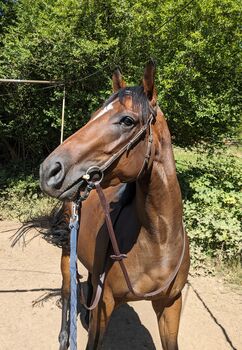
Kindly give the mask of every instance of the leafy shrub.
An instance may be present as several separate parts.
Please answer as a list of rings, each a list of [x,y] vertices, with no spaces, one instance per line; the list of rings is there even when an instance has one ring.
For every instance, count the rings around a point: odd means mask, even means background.
[[[194,158],[195,153],[188,152],[184,161],[178,151],[177,156],[177,165],[178,175],[183,193],[185,221],[186,226],[190,239],[192,251],[196,254],[195,250],[199,247],[204,252],[210,256],[215,257],[221,260],[241,260],[242,237],[241,222],[242,215],[241,211],[242,197],[241,188],[242,182],[241,163],[237,158],[218,152],[212,153],[197,153]]]
[[[233,136],[239,125],[240,109],[240,91],[241,79],[240,68],[241,26],[240,22],[241,8],[239,0],[208,0],[196,1],[174,0],[161,1],[149,0],[130,1],[106,0],[92,1],[68,0],[64,1],[42,0],[1,1],[0,18],[0,78],[49,79],[65,80],[67,101],[66,105],[64,138],[71,134],[87,121],[90,115],[111,92],[110,75],[116,64],[121,66],[129,85],[137,84],[142,76],[144,63],[152,56],[157,60],[157,70],[156,81],[159,103],[166,115],[175,141],[177,145],[189,145],[203,141],[210,142]],[[39,161],[58,145],[60,137],[61,110],[63,86],[49,86],[42,89],[39,85],[0,84],[0,159],[7,163],[9,159],[31,159],[32,162]]]
[[[7,177],[8,171],[1,171],[0,192],[0,220],[7,219],[13,219],[17,218],[22,221],[32,217],[40,215],[49,211],[54,207],[55,200],[49,197],[44,196],[41,192],[39,185],[39,181],[32,175],[24,177],[23,174],[16,178]]]

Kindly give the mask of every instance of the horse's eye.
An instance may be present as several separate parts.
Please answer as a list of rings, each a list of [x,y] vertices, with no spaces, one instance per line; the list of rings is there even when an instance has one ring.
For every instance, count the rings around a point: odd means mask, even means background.
[[[124,116],[120,121],[120,124],[126,127],[130,127],[134,125],[135,123],[135,121],[133,120],[134,119],[128,116]]]

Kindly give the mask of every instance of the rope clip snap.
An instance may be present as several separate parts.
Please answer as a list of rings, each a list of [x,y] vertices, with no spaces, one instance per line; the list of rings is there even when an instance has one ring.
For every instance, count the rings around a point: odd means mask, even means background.
[[[77,202],[73,202],[72,205],[72,214],[70,220],[70,227],[71,227],[77,223],[79,222],[79,203]]]

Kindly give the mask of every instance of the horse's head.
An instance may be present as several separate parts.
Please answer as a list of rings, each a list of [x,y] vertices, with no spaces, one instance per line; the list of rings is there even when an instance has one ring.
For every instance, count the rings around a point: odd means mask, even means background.
[[[89,122],[83,127],[70,137],[50,154],[48,158],[42,163],[40,170],[40,179],[42,190],[51,196],[56,197],[62,200],[66,199],[73,200],[79,191],[83,189],[86,185],[89,177],[104,176],[102,180],[102,186],[105,187],[115,185],[121,182],[127,182],[135,180],[147,165],[153,151],[152,144],[152,124],[155,120],[156,95],[154,87],[154,76],[155,68],[153,62],[149,62],[146,66],[142,83],[142,85],[137,87],[126,87],[118,68],[113,75],[113,88],[114,92],[104,105],[93,114]]]

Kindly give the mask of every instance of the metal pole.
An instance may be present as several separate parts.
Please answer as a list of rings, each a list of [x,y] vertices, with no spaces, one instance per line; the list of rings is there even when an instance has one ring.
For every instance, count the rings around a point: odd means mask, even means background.
[[[64,129],[64,122],[65,106],[65,97],[66,93],[65,91],[65,87],[64,85],[63,94],[62,109],[62,113],[61,128],[61,134],[60,143],[63,143]]]
[[[44,81],[46,80],[30,80],[14,79],[0,79],[0,84],[1,82],[4,83],[22,83],[45,84],[64,84],[60,81],[54,80]]]

